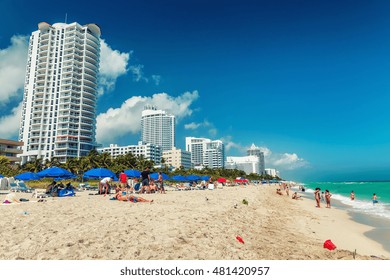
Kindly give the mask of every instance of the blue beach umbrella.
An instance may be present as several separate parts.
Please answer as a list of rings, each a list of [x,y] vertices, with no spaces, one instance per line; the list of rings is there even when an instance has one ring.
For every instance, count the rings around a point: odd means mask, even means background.
[[[201,177],[197,175],[189,175],[185,178],[187,178],[187,180],[192,181],[196,181],[201,180]]]
[[[108,177],[114,178],[112,179],[117,180],[115,173],[108,169],[104,168],[94,168],[96,169],[91,169],[86,172],[85,172],[83,177],[91,179],[98,179]]]
[[[157,180],[159,175],[156,171],[155,173],[150,174],[150,178],[154,180]],[[169,180],[170,178],[169,176],[164,173],[162,173],[162,176],[163,180]]]
[[[140,177],[141,173],[140,171],[132,169],[128,170],[125,170],[124,172],[128,177],[132,178],[136,178]]]
[[[15,175],[15,179],[21,180],[24,181],[36,180],[40,180],[40,178],[36,173],[32,172],[24,172],[26,173],[22,173],[16,176]]]
[[[0,178],[4,178],[5,177],[1,174],[0,173]]]
[[[46,169],[37,173],[38,176],[42,178],[48,178],[46,177],[53,178],[59,178],[66,179],[75,178],[76,176],[67,170],[62,168],[56,167],[52,167],[47,169]]]
[[[201,176],[201,180],[208,181],[210,178],[210,176]]]
[[[179,175],[175,175],[177,176],[172,176],[172,180],[177,181],[188,181],[188,180],[185,176]]]

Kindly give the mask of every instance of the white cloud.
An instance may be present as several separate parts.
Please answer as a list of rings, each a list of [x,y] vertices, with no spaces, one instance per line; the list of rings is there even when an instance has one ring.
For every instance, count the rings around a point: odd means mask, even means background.
[[[192,122],[188,124],[185,124],[184,127],[185,129],[189,129],[194,130],[201,126],[201,123],[198,123]]]
[[[264,154],[266,168],[274,168],[278,169],[291,170],[303,167],[307,167],[309,164],[307,161],[302,158],[301,158],[295,153],[283,153],[281,154],[277,153],[273,153],[269,148],[265,147],[259,147],[260,149]]]
[[[208,131],[210,136],[213,137],[215,137],[217,135],[218,131],[216,128],[210,128],[212,129],[208,129],[210,130]]]
[[[151,77],[153,81],[154,81],[156,85],[160,85],[159,84],[161,80],[161,76],[159,75],[152,75]]]
[[[190,130],[194,130],[200,127],[211,127],[214,125],[206,120],[200,123],[198,123],[192,122],[184,125],[184,128]]]
[[[195,100],[198,99],[199,95],[197,91],[186,92],[177,97],[173,97],[165,93],[161,93],[155,94],[151,97],[133,96],[125,101],[120,108],[111,108],[107,110],[107,112],[99,114],[97,117],[97,130],[96,137],[98,142],[103,143],[115,143],[115,139],[130,133],[135,134],[139,132],[141,128],[141,114],[144,106],[149,105],[155,106],[159,109],[164,110],[175,115],[177,121],[179,121],[183,118],[191,115],[193,111],[190,107]]]
[[[24,81],[27,61],[28,49],[28,38],[29,37],[25,36],[16,35],[11,38],[11,44],[8,48],[4,49],[0,49],[0,104],[4,105],[8,102],[13,98],[20,98],[23,94]]]
[[[11,114],[9,115],[0,117],[0,138],[11,139],[16,138],[18,134],[19,130],[21,113],[22,107],[22,103],[20,103],[17,107],[13,108]]]
[[[291,170],[304,167],[308,167],[309,163],[305,159],[301,158],[295,153],[274,153],[268,148],[263,146],[258,148],[264,153],[264,159],[266,168],[275,168],[278,170]],[[232,151],[233,149],[238,150],[240,154],[245,154],[249,148],[242,145],[233,141],[231,136],[227,136],[221,139],[224,143],[226,152]]]
[[[102,38],[101,43],[100,65],[99,74],[99,90],[98,88],[99,95],[101,95],[108,91],[111,91],[115,89],[115,84],[118,77],[126,74],[128,70],[127,67],[132,51],[128,52],[129,53],[124,52],[122,53],[117,50],[113,50]]]
[[[300,159],[296,153],[289,154],[291,153],[284,153],[282,154],[277,156],[274,160],[273,164],[274,166],[290,170],[307,166],[308,162],[301,158]]]
[[[133,80],[137,82],[143,81],[144,82],[148,83],[151,81],[152,81],[156,84],[154,85],[159,85],[159,84],[161,80],[161,76],[159,75],[151,75],[151,77],[147,77],[144,73],[143,68],[144,70],[144,65],[140,64],[136,65],[131,65],[129,68],[133,75]]]

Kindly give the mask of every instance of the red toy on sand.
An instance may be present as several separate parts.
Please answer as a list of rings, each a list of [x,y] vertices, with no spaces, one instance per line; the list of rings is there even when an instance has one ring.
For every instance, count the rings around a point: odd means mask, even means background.
[[[331,240],[326,240],[324,243],[324,248],[326,248],[330,250],[332,250],[336,249],[336,247],[332,242]]]
[[[243,237],[237,236],[236,236],[236,238],[240,243],[244,244],[244,242],[242,238]]]

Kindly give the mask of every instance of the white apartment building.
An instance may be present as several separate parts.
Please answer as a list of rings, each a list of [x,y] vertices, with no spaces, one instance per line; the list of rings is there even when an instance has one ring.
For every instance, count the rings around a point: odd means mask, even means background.
[[[254,172],[257,173],[260,175],[265,174],[265,165],[264,154],[259,147],[258,147],[253,144],[252,144],[250,148],[247,151],[247,155],[250,156],[257,156],[259,160],[259,167],[258,172]]]
[[[162,110],[157,110],[157,108],[152,106],[148,106],[142,111],[141,126],[142,131],[141,136],[141,141],[145,143],[149,143],[160,146],[163,151],[171,150],[175,145],[175,116],[168,113]]]
[[[191,161],[194,166],[202,165],[209,168],[224,168],[225,158],[225,151],[223,142],[219,140],[212,140],[205,138],[186,137],[186,150],[191,152]]]
[[[274,169],[269,168],[265,169],[265,174],[269,175],[273,177],[279,176],[279,172],[275,169]]]
[[[60,162],[64,162],[69,158],[84,156],[96,146],[95,136],[96,124],[97,79],[99,67],[101,29],[95,24],[81,25],[75,22],[70,24],[58,23],[51,25],[42,21],[38,26],[38,30],[31,33],[29,45],[22,113],[19,136],[19,140],[24,142],[22,157],[22,163],[38,158],[47,159],[57,158]]]
[[[234,157],[230,157],[232,156],[226,158],[225,168],[228,169],[236,169],[244,171],[247,175],[252,174],[250,173],[262,174],[260,170],[260,164],[259,157],[254,155],[249,155],[251,156]]]
[[[162,152],[161,147],[153,144],[147,143],[143,143],[141,140],[137,145],[119,146],[116,144],[110,144],[109,147],[99,148],[96,150],[100,153],[106,152],[110,154],[114,158],[120,155],[124,155],[128,153],[131,153],[136,156],[140,156],[142,155],[145,159],[149,160],[153,160],[156,165],[161,163]]]
[[[165,161],[165,164],[172,166],[175,168],[180,168],[181,166],[185,169],[190,169],[192,165],[191,164],[191,153],[187,151],[179,149],[173,148],[172,150],[164,151],[163,153],[163,157]]]

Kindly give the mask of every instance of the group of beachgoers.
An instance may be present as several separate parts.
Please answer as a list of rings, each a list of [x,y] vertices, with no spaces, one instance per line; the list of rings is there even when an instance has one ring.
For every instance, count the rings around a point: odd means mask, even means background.
[[[321,192],[321,189],[317,187],[315,190],[314,195],[316,203],[316,207],[319,208],[320,208],[320,201],[326,202],[326,208],[331,208],[331,199],[330,199],[332,195],[329,190],[325,190],[325,192]],[[375,193],[374,193],[372,197],[372,199],[373,205],[374,205],[379,202]],[[350,194],[350,198],[352,202],[353,201],[355,200],[355,194],[353,190],[352,190]]]
[[[290,190],[292,186],[289,184],[282,182],[284,183],[280,183],[278,188],[276,190],[276,194],[280,195],[282,196],[283,194],[282,189],[289,198],[290,194]],[[301,196],[299,196],[297,192],[294,192],[291,197],[292,199],[297,200],[302,199]]]
[[[131,179],[122,171],[119,176],[119,186],[115,185],[111,185],[112,179],[111,177],[107,177],[102,179],[99,183],[99,187],[98,194],[102,194],[105,196],[110,193],[111,189],[115,189],[115,194],[114,198],[121,201],[142,202],[153,202],[153,200],[148,200],[141,197],[137,197],[131,194],[135,193],[139,194],[146,193],[158,193],[165,194],[165,191],[163,177],[161,172],[158,173],[158,178],[156,181],[150,178],[150,174],[151,174],[147,166],[144,171],[141,172],[140,178],[141,182],[138,182],[138,178]]]

